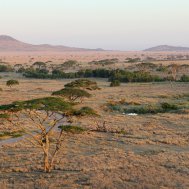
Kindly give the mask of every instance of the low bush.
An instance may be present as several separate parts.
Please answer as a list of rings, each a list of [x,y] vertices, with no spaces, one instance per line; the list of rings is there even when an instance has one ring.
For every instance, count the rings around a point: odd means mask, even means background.
[[[156,71],[161,72],[167,72],[168,70],[169,69],[165,66],[159,66],[156,70]]]
[[[115,87],[120,86],[120,81],[118,80],[113,80],[110,85],[110,87]]]
[[[85,132],[83,131],[87,131],[83,128],[78,126],[67,125],[64,125],[57,127],[62,130],[64,132],[74,134],[79,134]]]
[[[95,113],[97,112],[92,109],[93,108],[87,107],[83,107],[79,110],[77,110],[73,112],[73,115],[80,116],[96,116],[99,114]]]
[[[10,72],[14,71],[12,67],[5,65],[0,65],[0,72]]]
[[[15,80],[8,80],[6,83],[7,86],[10,87],[14,86],[15,85],[19,85],[19,81]]]
[[[126,63],[136,63],[141,61],[141,59],[139,58],[127,58],[125,62]]]
[[[181,76],[180,81],[181,82],[189,82],[189,75],[185,75],[185,74]]]
[[[89,62],[89,64],[102,65],[102,66],[114,64],[119,62],[120,61],[116,58],[112,59],[104,59],[102,60]]]
[[[138,106],[126,109],[124,109],[124,113],[129,113],[144,114],[151,114],[162,113],[163,111],[164,110],[160,107],[153,105],[146,105],[144,106]]]
[[[165,102],[158,104],[149,104],[143,105],[139,103],[134,104],[132,103],[127,103],[121,104],[118,102],[117,104],[113,103],[109,103],[108,106],[110,110],[124,113],[129,114],[129,113],[144,114],[155,114],[159,113],[174,112],[183,108],[183,106],[179,106],[176,104]]]
[[[0,132],[0,137],[10,137],[14,138],[21,137],[22,136],[24,132],[22,131],[12,131],[14,132],[7,131],[3,131],[5,132]]]
[[[76,65],[77,65],[78,62],[75,60],[69,60],[67,61],[62,64],[61,63],[61,67],[65,68],[66,69],[70,68]]]
[[[180,108],[175,104],[171,104],[166,102],[162,103],[161,102],[161,106],[164,111],[177,110]]]
[[[72,82],[65,85],[66,88],[81,88],[91,90],[95,90],[100,88],[98,87],[96,82],[94,81],[93,81],[86,79],[79,79],[77,80],[76,80]]]

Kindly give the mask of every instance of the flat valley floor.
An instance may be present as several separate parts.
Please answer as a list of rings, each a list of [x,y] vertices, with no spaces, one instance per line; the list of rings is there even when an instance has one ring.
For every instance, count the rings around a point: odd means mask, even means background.
[[[102,90],[92,91],[92,97],[83,101],[83,105],[92,107],[97,110],[101,117],[95,119],[89,118],[82,119],[80,123],[83,127],[92,128],[96,128],[96,122],[102,124],[105,120],[107,128],[113,132],[87,132],[78,135],[66,136],[57,158],[54,170],[48,174],[42,172],[42,154],[40,149],[34,147],[28,143],[21,140],[13,143],[9,140],[3,144],[0,140],[0,189],[11,188],[19,189],[42,188],[60,188],[77,189],[81,188],[88,189],[92,188],[101,189],[120,189],[124,188],[133,189],[185,189],[189,188],[189,112],[179,113],[172,113],[144,114],[132,116],[115,111],[111,111],[107,109],[107,103],[119,101],[124,99],[127,102],[132,102],[136,104],[165,102],[171,99],[180,98],[181,102],[183,96],[189,93],[189,83],[172,83],[168,82],[158,83],[135,83],[123,84],[119,87],[109,87],[109,83],[105,80],[95,79]],[[51,95],[52,91],[58,90],[64,87],[65,83],[70,82],[70,80],[49,80],[27,79],[21,77],[17,75],[14,76],[7,74],[0,81],[0,87],[4,90],[0,92],[0,104],[6,104],[14,101],[32,99]],[[10,78],[18,78],[21,85],[11,88],[6,87],[6,81]],[[117,130],[124,131],[119,133],[113,133]]]

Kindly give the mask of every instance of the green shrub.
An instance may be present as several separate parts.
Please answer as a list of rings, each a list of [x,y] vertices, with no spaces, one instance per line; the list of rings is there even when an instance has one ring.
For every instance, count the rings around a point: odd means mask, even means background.
[[[159,66],[156,70],[156,71],[163,72],[167,72],[168,70],[169,69],[165,66]]]
[[[151,114],[164,113],[176,110],[179,110],[180,109],[177,105],[168,103],[169,102],[163,102],[165,103],[158,104],[144,105],[140,105],[128,108],[125,108],[124,111],[125,113],[129,113],[144,114]]]
[[[161,108],[162,106],[163,110],[167,111],[172,110],[178,110],[179,109],[177,105],[168,103],[166,102],[162,103],[161,104]]]
[[[110,85],[110,87],[115,87],[120,86],[120,81],[118,80],[113,80]]]
[[[0,137],[10,137],[17,138],[22,136],[24,132],[25,131],[12,131],[14,132],[8,131],[3,131],[5,132],[0,132]]]
[[[73,112],[74,115],[79,116],[97,116],[98,115],[92,108],[88,107],[83,107],[79,110],[77,110]]]
[[[14,69],[9,66],[5,65],[0,65],[0,72],[12,72],[13,70]]]
[[[78,63],[77,62],[76,60],[69,60],[67,61],[62,64],[61,63],[61,67],[65,68],[69,68],[74,66]]]
[[[125,113],[129,113],[144,114],[151,114],[162,113],[163,111],[164,110],[160,107],[153,105],[144,105],[146,106],[141,106],[130,108],[124,110]]]
[[[37,61],[38,62],[33,63],[33,66],[36,66],[39,70],[45,68],[46,67],[46,63]]]
[[[10,87],[14,86],[15,85],[19,85],[19,82],[16,80],[8,80],[6,83],[7,86]]]
[[[1,113],[0,116],[1,120],[2,118],[5,119],[6,119],[10,117],[10,115],[5,113]]]
[[[89,64],[102,65],[102,66],[114,64],[119,62],[120,61],[116,58],[112,58],[114,59],[104,59],[102,60],[89,62]]]
[[[153,63],[147,62],[143,62],[136,65],[136,67],[138,67],[140,69],[153,69],[157,68],[157,65]]]
[[[119,105],[110,105],[110,109],[114,111],[118,111],[117,112],[122,110],[121,106]]]
[[[180,81],[181,82],[189,82],[189,76],[184,74],[184,75],[181,76]]]
[[[79,79],[77,80],[76,80],[72,82],[65,85],[66,89],[67,87],[70,88],[81,88],[91,90],[95,90],[100,88],[98,87],[96,82],[94,81],[93,81],[86,79]]]
[[[141,59],[139,58],[127,58],[125,62],[126,63],[136,63],[141,61]]]
[[[61,125],[63,126],[59,126],[58,128],[67,133],[78,134],[82,133],[87,130],[85,130],[85,129],[78,126],[66,125]]]

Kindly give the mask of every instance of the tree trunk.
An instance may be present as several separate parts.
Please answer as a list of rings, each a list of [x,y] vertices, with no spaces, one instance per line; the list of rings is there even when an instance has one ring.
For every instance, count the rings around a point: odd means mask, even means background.
[[[49,160],[49,156],[48,153],[44,152],[44,171],[48,173],[49,172],[50,172]]]
[[[44,149],[44,171],[48,173],[49,172],[50,172],[49,156],[49,140],[48,136],[45,136],[45,139],[44,144],[45,142]]]

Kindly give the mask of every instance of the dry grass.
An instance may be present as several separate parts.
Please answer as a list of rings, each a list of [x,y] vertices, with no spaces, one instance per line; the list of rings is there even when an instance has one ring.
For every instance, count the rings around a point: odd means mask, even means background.
[[[0,59],[2,62],[6,62],[12,64],[10,65],[19,64],[30,64],[30,65],[36,61],[45,61],[43,62],[51,61],[53,61],[49,63],[58,64],[60,64],[68,60],[76,60],[80,62],[84,63],[97,60],[107,59],[118,58],[121,62],[125,61],[126,58],[134,58],[139,57],[137,58],[152,57],[158,59],[163,59],[168,56],[173,55],[188,55],[189,53],[187,52],[152,52],[134,51],[130,52],[118,51],[102,51],[96,52],[90,51],[88,52],[57,52],[26,52],[0,52]],[[158,62],[154,61],[152,61],[158,64],[161,63],[167,65],[175,62],[179,64],[188,64],[189,62],[188,60],[184,60],[182,61],[162,61]],[[131,65],[133,64],[129,64],[127,65]]]
[[[116,112],[104,111],[104,107],[107,102],[125,99],[126,102],[139,103],[154,103],[161,102],[176,96],[181,96],[188,93],[189,83],[161,83],[153,84],[149,83],[145,84],[123,84],[119,87],[111,88],[106,80],[96,80],[101,90],[96,91],[92,91],[93,97],[86,100],[82,106],[89,106],[97,110],[101,117],[95,119],[89,118],[74,121],[87,128],[96,128],[97,122],[101,124],[106,120],[106,126],[110,132],[119,130],[125,132],[115,133],[93,133],[88,132],[73,136],[69,136],[64,139],[64,144],[58,156],[54,171],[49,174],[43,173],[41,165],[42,155],[39,149],[31,147],[31,145],[21,141],[16,143],[6,144],[0,146],[0,188],[87,188],[112,188],[151,189],[168,188],[172,189],[177,188],[189,188],[189,136],[189,129],[188,125],[189,113],[182,114],[168,113],[152,115],[129,116],[120,114]],[[31,99],[40,97],[49,96],[51,92],[63,88],[64,84],[71,80],[40,80],[20,78],[17,75],[11,76],[10,75],[0,80],[0,87],[4,89],[0,93],[0,104],[4,104],[19,100]],[[5,82],[10,78],[17,78],[21,84],[12,89],[6,87]]]

